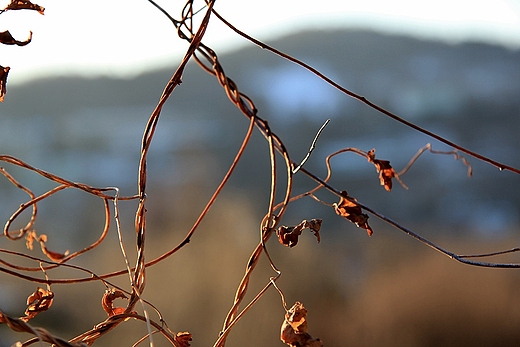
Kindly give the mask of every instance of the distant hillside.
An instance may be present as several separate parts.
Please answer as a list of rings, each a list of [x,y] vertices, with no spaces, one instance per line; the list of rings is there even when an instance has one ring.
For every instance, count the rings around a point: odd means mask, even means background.
[[[400,115],[467,147],[517,167],[520,163],[518,131],[520,124],[520,52],[478,43],[455,45],[362,31],[338,31],[299,32],[269,44],[310,64],[351,90]],[[177,63],[173,61],[171,68],[154,71],[129,79],[61,77],[34,81],[25,85],[9,88],[5,103],[0,106],[0,151],[18,156],[37,166],[77,180],[103,185],[122,185],[134,190],[140,141],[145,123]],[[303,69],[252,45],[246,49],[219,56],[225,71],[256,104],[262,117],[268,119],[274,131],[280,135],[295,158],[303,157],[317,129],[328,118],[333,119],[319,140],[318,147],[307,165],[320,174],[324,174],[323,159],[326,154],[341,148],[352,146],[367,150],[376,147],[378,155],[402,167],[418,148],[429,142],[439,149],[446,149],[432,140],[390,120],[335,90]],[[390,215],[420,223],[443,219],[455,227],[475,217],[483,228],[503,229],[519,222],[520,196],[512,187],[518,184],[518,178],[505,173],[498,180],[493,169],[475,162],[475,176],[471,179],[466,178],[466,167],[450,158],[426,155],[404,179],[411,189],[407,191],[398,186],[391,196],[379,188],[373,168],[362,159],[350,155],[336,161],[336,176],[346,175],[345,190]],[[183,80],[164,110],[157,135],[152,146],[150,169],[159,184],[168,182],[180,185],[206,181],[213,172],[223,171],[241,140],[248,122],[230,104],[215,79],[190,62]],[[250,187],[260,195],[265,194],[266,166],[259,165],[266,153],[251,149],[232,184],[239,188]],[[262,138],[255,141],[265,150]],[[456,208],[445,208],[452,202]],[[503,198],[495,202],[497,194]]]

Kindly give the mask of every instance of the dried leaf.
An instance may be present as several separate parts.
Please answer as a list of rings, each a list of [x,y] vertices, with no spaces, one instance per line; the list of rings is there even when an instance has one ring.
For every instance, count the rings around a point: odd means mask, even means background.
[[[350,198],[354,201],[345,198],[349,196],[346,191],[341,191],[342,196],[338,204],[333,204],[336,213],[341,216],[347,219],[353,223],[357,226],[367,231],[368,236],[372,236],[373,231],[369,225],[368,220],[369,216],[363,213],[361,207],[355,203],[356,199],[354,198]]]
[[[34,10],[38,12],[43,15],[44,13],[45,8],[36,4],[31,3],[30,1],[24,0],[12,0],[11,3],[3,10],[21,10],[23,9]]]
[[[376,170],[378,171],[380,180],[380,184],[384,186],[387,191],[391,191],[392,187],[392,180],[396,175],[396,174],[389,161],[385,160],[379,160],[375,159],[374,162],[375,167],[376,165]]]
[[[26,246],[29,250],[33,250],[33,244],[35,240],[39,240],[35,231],[28,231],[26,235]]]
[[[387,191],[391,191],[392,187],[392,178],[398,177],[397,173],[395,172],[393,168],[390,164],[390,161],[384,160],[375,159],[375,149],[371,149],[367,154],[368,161],[374,164],[378,173],[379,173],[380,184],[384,186]]]
[[[39,313],[48,310],[52,304],[54,295],[52,291],[38,287],[36,291],[29,296],[27,300],[27,304],[28,306],[25,312],[25,317],[21,317],[21,319],[26,322],[31,319],[35,317]]]
[[[11,45],[24,46],[30,43],[32,39],[32,30],[30,33],[29,38],[25,41],[19,41],[15,39],[14,38],[9,31],[3,31],[5,32],[0,32],[0,43],[8,45]]]
[[[69,252],[68,250],[63,253],[54,252],[47,249],[45,245],[43,243],[39,243],[41,244],[42,251],[47,257],[53,261],[58,262],[59,262],[69,254]]]
[[[191,334],[188,332],[178,332],[175,337],[175,341],[179,343],[181,347],[190,347],[190,341],[192,341],[192,334]]]
[[[296,302],[286,313],[282,324],[280,337],[282,342],[293,347],[322,347],[323,345],[319,338],[315,339],[307,332],[308,328],[306,319],[307,311],[301,302]]]
[[[278,237],[280,243],[286,246],[290,247],[294,247],[298,243],[298,239],[304,229],[310,229],[315,235],[319,244],[320,240],[320,236],[319,231],[321,227],[322,221],[321,219],[311,219],[310,221],[304,220],[299,224],[292,227],[282,226],[277,229],[276,233]]]
[[[57,262],[61,261],[64,258],[69,254],[68,250],[63,253],[59,253],[57,252],[51,251],[47,248],[45,244],[47,241],[47,235],[43,234],[37,238],[40,244],[43,253],[51,260]]]
[[[0,66],[0,102],[2,102],[4,101],[4,97],[6,93],[7,89],[6,88],[8,74],[10,70],[10,67],[6,67]]]
[[[107,289],[104,294],[101,301],[103,309],[107,313],[109,317],[114,315],[116,314],[120,314],[125,312],[125,308],[119,307],[114,307],[113,301],[118,298],[127,299],[126,295],[121,291],[120,290],[112,289],[111,290]]]

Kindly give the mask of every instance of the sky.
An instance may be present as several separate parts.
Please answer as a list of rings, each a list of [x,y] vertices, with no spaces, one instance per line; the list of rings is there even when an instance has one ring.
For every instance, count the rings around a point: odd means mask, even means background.
[[[173,26],[168,19],[146,0],[33,0],[45,8],[45,16],[33,11],[9,11],[0,15],[0,31],[9,30],[17,40],[25,40],[33,32],[32,43],[23,47],[0,45],[0,66],[10,66],[9,84],[23,83],[44,76],[75,74],[90,76],[108,75],[121,77],[134,76],[147,70],[169,66],[176,67],[187,45],[177,37]],[[271,40],[293,31],[308,29],[314,30],[332,28],[363,28],[453,42],[468,40],[487,42],[506,46],[512,49],[520,49],[520,0],[442,0],[432,1],[402,0],[323,0],[319,1],[273,0],[252,1],[236,0],[217,0],[214,7],[221,15],[241,30],[267,43]],[[213,16],[203,42],[221,54],[249,43],[224,26],[217,18]],[[156,0],[175,18],[179,19],[184,0]],[[4,7],[11,0],[0,0],[0,6]],[[197,0],[200,8],[204,6],[203,0]]]

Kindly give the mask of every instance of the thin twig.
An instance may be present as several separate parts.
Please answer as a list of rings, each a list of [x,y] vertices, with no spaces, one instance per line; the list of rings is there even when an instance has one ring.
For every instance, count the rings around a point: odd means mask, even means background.
[[[293,174],[296,174],[299,170],[307,161],[310,157],[311,154],[315,148],[316,143],[323,130],[330,121],[330,119],[327,119],[323,125],[320,128],[317,133],[312,142],[309,150],[306,155],[302,161],[297,167],[293,169]]]

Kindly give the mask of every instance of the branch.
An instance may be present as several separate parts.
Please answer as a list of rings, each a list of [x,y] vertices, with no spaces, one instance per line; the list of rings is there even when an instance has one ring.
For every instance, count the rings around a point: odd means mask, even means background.
[[[504,164],[487,157],[465,148],[430,131],[402,118],[395,114],[373,103],[363,96],[357,94],[343,87],[316,69],[311,66],[256,39],[238,29],[222,17],[217,11],[213,9],[213,13],[226,25],[235,32],[246,39],[262,48],[267,50],[277,55],[302,67],[314,74],[338,90],[351,97],[361,102],[383,114],[415,130],[431,137],[449,146],[487,163],[496,167],[501,171],[505,170],[520,174],[520,169]]]

